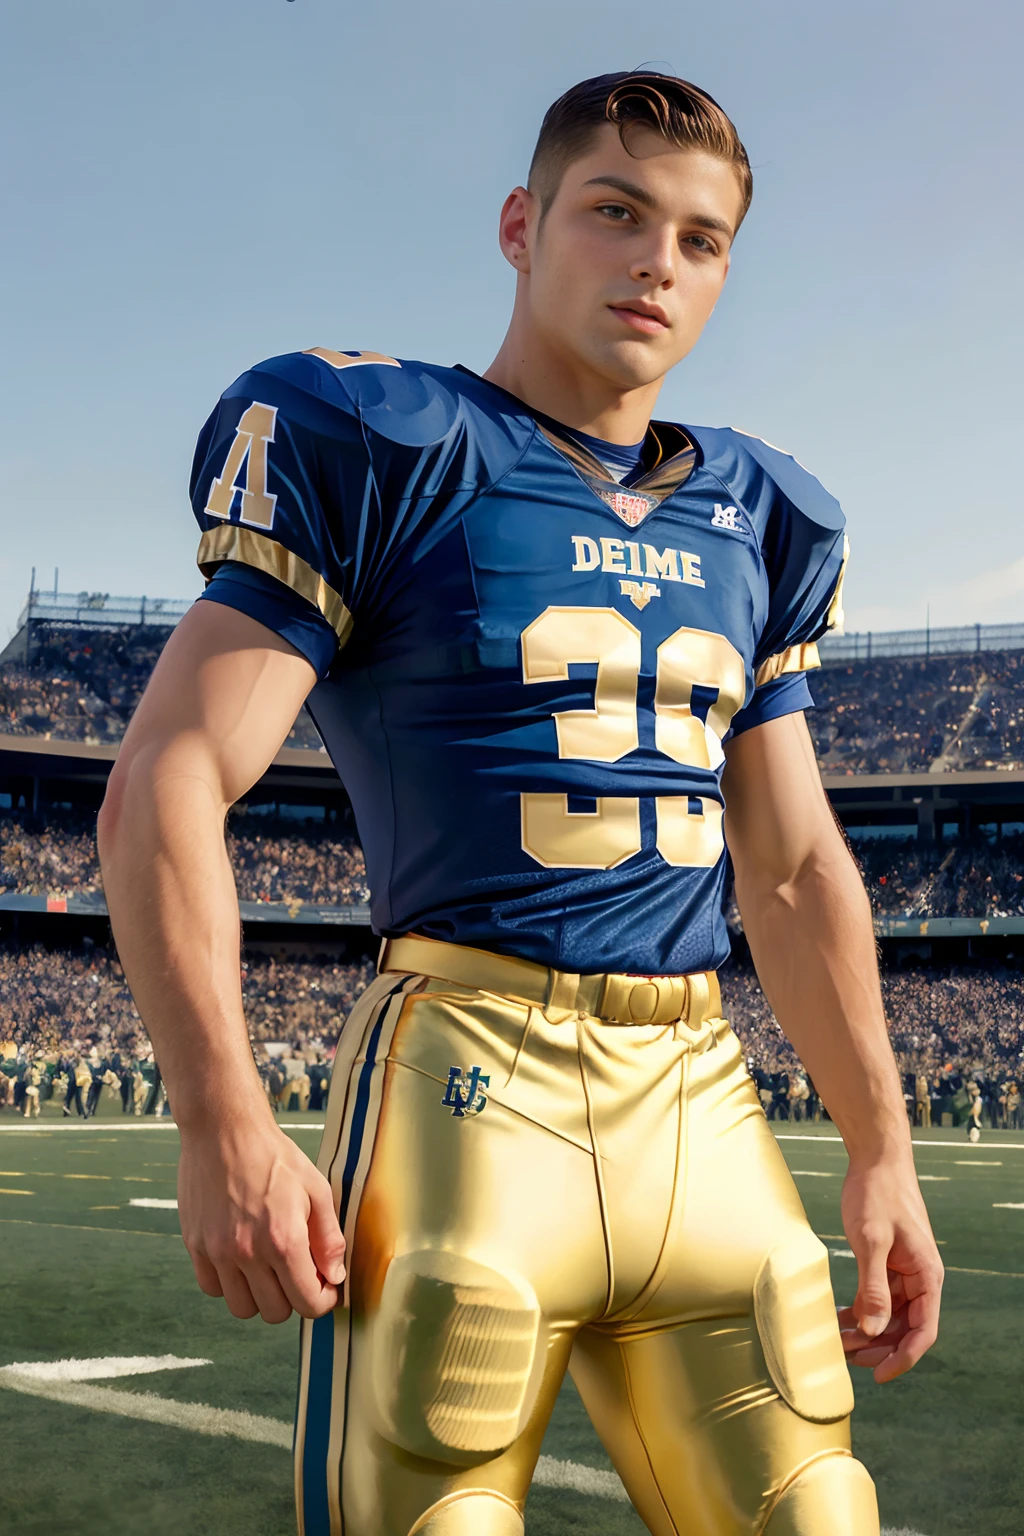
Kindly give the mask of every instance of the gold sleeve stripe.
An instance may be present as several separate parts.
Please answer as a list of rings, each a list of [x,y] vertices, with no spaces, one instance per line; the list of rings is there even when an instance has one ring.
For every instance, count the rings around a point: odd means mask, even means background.
[[[785,674],[815,669],[821,666],[817,643],[807,642],[787,649],[766,659],[755,673],[755,687],[759,687]],[[842,561],[836,584],[826,616],[826,633],[843,634],[844,613],[843,608],[843,587],[850,550],[849,536],[845,535]]]
[[[783,675],[817,668],[821,665],[817,645],[811,641],[791,647],[766,659],[758,669],[755,675],[755,687],[760,687]]]
[[[207,580],[211,579],[217,567],[225,561],[238,561],[274,577],[319,609],[338,635],[340,647],[346,643],[353,625],[352,616],[340,595],[328,585],[313,567],[270,537],[251,528],[225,524],[208,530],[202,534],[197,555],[197,564]]]
[[[843,588],[850,551],[850,544],[848,535],[844,535],[844,549],[841,567],[834,592],[826,617],[827,628],[830,633],[841,635],[844,631]]]

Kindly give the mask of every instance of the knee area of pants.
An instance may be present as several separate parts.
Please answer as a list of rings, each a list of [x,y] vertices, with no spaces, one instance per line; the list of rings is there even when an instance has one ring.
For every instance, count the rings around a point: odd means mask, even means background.
[[[879,1519],[876,1495],[872,1479],[863,1465],[848,1454],[837,1453],[817,1459],[801,1470],[783,1490],[763,1528],[763,1536],[817,1536],[826,1531],[832,1536],[879,1536]]]
[[[779,1395],[797,1415],[813,1423],[830,1424],[849,1417],[854,1407],[853,1390],[839,1332],[826,1249],[809,1228],[797,1228],[786,1240],[766,1256],[755,1281],[753,1299],[756,1324],[768,1372]]]
[[[486,1491],[468,1490],[441,1501],[423,1514],[411,1529],[407,1536],[524,1536],[524,1520],[519,1508],[503,1496]]]
[[[525,1427],[535,1402],[544,1366],[540,1311],[535,1294],[524,1279],[457,1254],[424,1249],[392,1260],[384,1282],[378,1311],[372,1323],[371,1370],[377,1428],[385,1438],[410,1454],[459,1466],[477,1465],[509,1449]]]

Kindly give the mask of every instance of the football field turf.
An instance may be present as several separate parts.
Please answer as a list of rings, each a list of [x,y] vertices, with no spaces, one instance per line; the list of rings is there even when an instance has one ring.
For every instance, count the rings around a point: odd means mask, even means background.
[[[232,1319],[224,1304],[198,1292],[172,1207],[137,1202],[174,1200],[177,1132],[169,1121],[126,1119],[107,1101],[95,1122],[63,1121],[51,1105],[30,1127],[6,1110],[0,1117],[0,1443],[3,1448],[0,1524],[3,1536],[187,1536],[293,1536],[289,1448],[295,1387],[297,1321],[275,1327]],[[959,1131],[916,1132],[918,1169],[948,1272],[940,1344],[911,1374],[881,1389],[858,1371],[855,1448],[878,1482],[884,1526],[937,1536],[982,1530],[986,1536],[1019,1536],[1024,1518],[1024,1133],[990,1133],[974,1148]],[[642,1533],[570,1384],[559,1400],[526,1512],[529,1536],[586,1530],[590,1536]],[[846,1156],[831,1127],[776,1126],[814,1227],[830,1247],[837,1298],[852,1299],[856,1270],[840,1226],[839,1197]],[[282,1116],[300,1146],[315,1156],[320,1116]]]

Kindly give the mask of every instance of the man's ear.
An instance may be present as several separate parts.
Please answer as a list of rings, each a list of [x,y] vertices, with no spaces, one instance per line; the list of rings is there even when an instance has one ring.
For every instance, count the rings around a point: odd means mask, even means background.
[[[507,261],[522,275],[528,274],[530,270],[530,238],[537,209],[535,195],[519,185],[508,195],[503,206],[499,222],[499,245]]]

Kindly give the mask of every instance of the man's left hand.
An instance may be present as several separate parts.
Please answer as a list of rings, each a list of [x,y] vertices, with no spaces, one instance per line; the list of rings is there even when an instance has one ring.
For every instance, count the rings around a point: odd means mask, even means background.
[[[912,1161],[900,1159],[894,1163],[880,1161],[861,1169],[852,1161],[842,1189],[843,1226],[858,1264],[858,1291],[852,1306],[838,1308],[839,1323],[848,1362],[873,1369],[876,1382],[887,1382],[908,1371],[933,1345],[937,1336],[943,1270]]]

